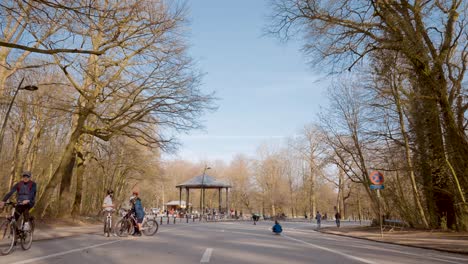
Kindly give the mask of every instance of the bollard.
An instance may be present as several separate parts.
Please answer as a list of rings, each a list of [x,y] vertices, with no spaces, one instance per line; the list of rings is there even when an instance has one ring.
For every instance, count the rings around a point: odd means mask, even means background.
[[[161,215],[160,221],[160,225],[163,225],[163,217]]]
[[[174,217],[173,222],[173,224],[176,224],[176,217]]]
[[[186,221],[187,224],[189,222],[189,218],[187,214]]]
[[[169,224],[170,217],[168,215],[167,218],[167,224]]]
[[[192,222],[196,221],[195,220],[195,218],[192,214]]]

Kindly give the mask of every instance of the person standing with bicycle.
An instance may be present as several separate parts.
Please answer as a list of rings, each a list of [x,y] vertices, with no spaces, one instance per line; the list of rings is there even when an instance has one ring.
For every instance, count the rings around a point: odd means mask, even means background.
[[[108,190],[107,192],[107,196],[105,197],[103,202],[103,206],[102,206],[104,211],[112,211],[114,208],[115,207],[113,203],[113,190]]]
[[[136,191],[134,191],[131,198],[130,197],[130,202],[132,206],[132,211],[135,215],[136,217],[138,230],[135,230],[135,236],[141,236],[142,226],[142,224],[145,214],[141,201],[142,200],[138,197],[139,193]]]
[[[110,190],[107,191],[107,195],[104,199],[102,207],[105,214],[104,223],[107,224],[107,214],[112,214],[112,213],[114,210],[115,206],[113,202],[113,190],[108,189]],[[105,226],[105,233],[107,232],[111,233],[112,228],[112,224],[109,224],[111,225],[109,227]],[[111,218],[111,223],[112,223],[113,222],[112,215]],[[106,230],[108,228],[111,230]]]
[[[14,185],[10,191],[5,195],[0,203],[0,210],[4,206],[6,201],[16,192],[17,194],[17,202],[15,215],[15,219],[17,222],[20,217],[22,213],[25,220],[24,229],[28,229],[30,225],[29,222],[30,218],[29,213],[30,209],[34,207],[37,188],[36,183],[31,180],[32,173],[28,171],[24,171],[22,174],[22,180]]]

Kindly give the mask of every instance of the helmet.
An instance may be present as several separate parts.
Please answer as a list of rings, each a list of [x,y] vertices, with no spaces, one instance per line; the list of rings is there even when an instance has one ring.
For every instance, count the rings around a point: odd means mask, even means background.
[[[107,195],[113,194],[114,193],[113,190],[109,189],[108,191],[107,189]]]
[[[132,195],[129,199],[130,202],[133,202],[136,198],[137,197]]]
[[[139,195],[138,191],[133,191],[132,195],[134,196],[138,196]]]

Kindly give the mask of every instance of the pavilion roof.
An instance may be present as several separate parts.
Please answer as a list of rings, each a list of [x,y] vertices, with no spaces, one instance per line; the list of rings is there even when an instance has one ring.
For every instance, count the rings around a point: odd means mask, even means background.
[[[194,189],[203,188],[229,188],[232,186],[231,185],[223,181],[215,179],[214,177],[207,175],[200,175],[191,179],[175,186],[178,188],[196,188]]]

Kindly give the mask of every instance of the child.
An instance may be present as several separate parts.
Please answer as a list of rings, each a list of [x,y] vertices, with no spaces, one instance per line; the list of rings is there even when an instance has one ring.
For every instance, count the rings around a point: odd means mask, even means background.
[[[275,221],[275,225],[272,228],[273,233],[277,234],[278,235],[282,232],[282,228],[280,224],[279,225],[278,221]]]

